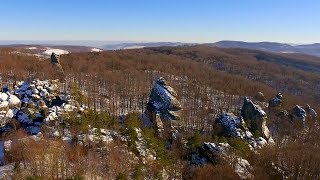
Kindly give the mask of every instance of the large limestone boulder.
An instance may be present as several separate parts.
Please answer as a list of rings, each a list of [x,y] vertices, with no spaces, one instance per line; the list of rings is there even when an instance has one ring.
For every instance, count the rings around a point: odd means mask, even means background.
[[[269,108],[277,108],[281,107],[281,105],[283,101],[283,95],[280,93],[278,93],[273,99],[269,101]]]
[[[51,54],[51,64],[60,64],[60,57],[57,53],[56,55],[54,52]]]
[[[8,91],[6,92],[0,92],[0,126],[1,128],[5,126],[14,116],[14,109],[20,107],[21,103],[19,99],[14,95],[10,94],[10,92]]]
[[[250,132],[247,126],[242,117],[238,117],[236,116],[232,113],[223,113],[215,120],[216,126],[220,126],[219,130],[222,130],[222,135],[226,136],[227,137],[232,137],[239,138],[243,140],[247,143],[251,150],[258,149],[256,148],[261,148],[266,145],[270,143],[274,140],[270,137],[266,138],[267,137],[254,137],[252,133],[253,132]]]
[[[60,56],[56,54],[53,52],[51,55],[51,63],[53,67],[55,72],[55,77],[56,75],[58,79],[59,77],[59,80],[62,80],[60,81],[64,80],[65,76],[63,69],[60,63]]]
[[[292,109],[291,113],[291,117],[293,122],[299,122],[304,123],[305,121],[306,116],[307,118],[307,114],[306,112],[303,108],[298,105],[297,105]]]
[[[246,123],[249,127],[249,130],[254,133],[257,133],[267,139],[271,138],[270,137],[270,133],[268,128],[266,124],[267,116],[265,112],[261,109],[261,107],[252,102],[248,97],[245,97],[243,105],[241,111],[241,115],[244,119]]]
[[[223,134],[227,136],[235,137],[239,137],[243,139],[243,138],[247,136],[245,132],[246,129],[245,124],[242,118],[240,117],[235,116],[233,113],[223,113],[225,114],[221,114],[215,121],[216,124],[221,126],[223,130]],[[250,132],[249,131],[250,136],[252,136]]]
[[[217,144],[215,143],[205,142],[198,150],[197,152],[192,154],[191,157],[191,163],[195,165],[202,165],[210,163],[215,164],[220,161],[223,161],[231,165],[231,166],[234,170],[234,172],[238,175],[240,179],[253,179],[254,177],[251,172],[252,171],[252,167],[248,161],[234,154],[231,150],[231,146],[227,143],[221,143]]]
[[[177,100],[177,93],[173,88],[169,86],[164,78],[160,77],[161,78],[158,78],[152,89],[147,106],[147,114],[152,115],[151,119],[155,119],[154,115],[159,114],[161,117],[161,119],[168,120],[176,120],[180,118],[180,113],[182,109],[181,103]]]

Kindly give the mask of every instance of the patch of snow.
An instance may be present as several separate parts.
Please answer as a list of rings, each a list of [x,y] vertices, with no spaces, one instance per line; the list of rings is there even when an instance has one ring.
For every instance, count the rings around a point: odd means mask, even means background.
[[[21,102],[19,98],[18,97],[14,95],[10,95],[9,98],[8,102],[9,100],[9,105],[12,107],[18,106]]]
[[[0,109],[3,108],[5,108],[9,106],[9,102],[8,101],[4,101],[0,103]]]
[[[13,118],[14,117],[14,113],[12,109],[9,109],[6,114],[6,118]]]
[[[140,49],[146,47],[144,46],[131,46],[123,48],[124,49]]]
[[[137,139],[139,139],[135,142],[136,144],[137,151],[139,152],[140,156],[142,156],[142,161],[145,165],[148,161],[156,160],[156,158],[147,147],[147,143],[146,143],[144,138],[142,134],[142,130],[139,128],[135,128],[135,132],[137,133]]]
[[[92,47],[91,52],[102,52],[103,50],[97,48],[93,48]]]
[[[0,101],[4,101],[8,100],[8,95],[5,93],[0,93]]]
[[[258,138],[257,138],[256,142],[258,146],[259,147],[263,147],[269,143],[264,139],[265,138],[260,137]]]
[[[39,48],[36,47],[26,47],[28,48],[24,48],[30,50],[35,50]]]
[[[229,133],[234,136],[241,137],[239,138],[244,138],[247,134],[244,133],[240,127],[241,127],[242,119],[238,117],[231,113],[226,113],[222,115],[217,119],[217,123],[221,123],[221,124],[228,132]]]
[[[48,48],[43,52],[43,54],[50,55],[53,53],[58,54],[56,55],[69,54],[69,51],[64,50],[60,49],[56,49]]]

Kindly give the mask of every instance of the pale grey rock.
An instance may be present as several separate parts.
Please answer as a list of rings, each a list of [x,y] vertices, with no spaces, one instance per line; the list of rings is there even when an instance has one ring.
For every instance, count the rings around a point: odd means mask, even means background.
[[[307,117],[306,111],[301,107],[298,105],[297,105],[292,109],[291,114],[292,121],[296,122],[296,121],[304,123],[305,122],[305,118]]]
[[[219,124],[223,127],[224,131],[224,134],[228,136],[244,138],[246,135],[243,130],[244,129],[243,122],[244,124],[243,119],[240,118],[236,116],[232,113],[225,113],[221,115],[215,120],[216,125],[217,124]]]
[[[265,112],[261,109],[261,107],[252,102],[248,97],[245,97],[243,105],[241,111],[241,115],[246,123],[249,125],[249,130],[254,133],[258,133],[264,137],[265,138],[269,139],[270,137],[270,133],[268,128],[266,124],[267,116]]]
[[[51,55],[51,63],[55,71],[55,75],[56,73],[55,77],[56,75],[58,79],[59,77],[59,80],[63,81],[65,77],[65,74],[63,69],[60,63],[60,56],[56,54],[53,52]]]
[[[237,173],[241,180],[242,179],[250,179],[254,178],[254,177],[250,171],[252,170],[252,167],[248,161],[236,155],[231,151],[232,147],[227,143],[217,143],[219,144],[213,143],[205,142],[201,148],[199,149],[198,153],[196,153],[192,154],[191,158],[191,162],[195,165],[201,165],[209,163],[215,163],[215,161],[219,161],[222,160],[226,162],[231,165],[234,169],[235,173]]]
[[[182,105],[181,104],[177,99],[177,93],[173,88],[168,85],[164,78],[160,77],[161,78],[158,78],[153,88],[152,89],[147,107],[147,114],[154,116],[158,113],[161,117],[161,119],[168,120],[175,120],[180,119],[179,114],[182,109]],[[151,118],[154,120],[155,116]]]
[[[269,108],[277,108],[281,107],[283,100],[283,95],[280,93],[278,93],[273,99],[269,101]]]

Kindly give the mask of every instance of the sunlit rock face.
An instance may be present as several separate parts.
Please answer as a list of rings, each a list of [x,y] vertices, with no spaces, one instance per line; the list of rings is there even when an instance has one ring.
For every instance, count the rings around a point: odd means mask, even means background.
[[[251,173],[252,167],[248,161],[236,155],[231,151],[232,147],[227,143],[217,143],[219,144],[209,142],[205,142],[198,150],[198,151],[192,154],[191,157],[191,163],[194,165],[202,165],[210,163],[215,164],[219,162],[223,161],[229,164],[234,168],[234,172],[238,175],[240,179],[253,179],[254,177]]]
[[[255,150],[253,149],[261,148],[268,144],[270,142],[272,143],[273,139],[271,137],[265,138],[267,137],[254,137],[252,133],[248,128],[242,117],[238,117],[236,116],[232,113],[224,113],[219,116],[215,121],[215,126],[220,126],[219,130],[220,128],[222,130],[222,134],[226,137],[230,137],[239,138],[243,140],[249,145],[250,149]]]
[[[20,107],[21,106],[21,102],[19,98],[14,95],[10,94],[7,90],[7,92],[0,92],[0,126],[1,128],[5,126],[14,116],[15,109]]]
[[[62,67],[60,63],[60,56],[53,52],[52,51],[51,58],[51,63],[55,72],[55,74],[56,78],[57,78],[61,81],[63,81],[65,77],[65,75]]]
[[[304,123],[305,121],[306,116],[307,118],[307,114],[305,110],[301,107],[297,105],[292,109],[291,113],[291,117],[293,122],[297,122]]]
[[[181,103],[177,100],[177,93],[173,88],[169,86],[164,78],[160,77],[156,81],[152,89],[147,107],[147,113],[151,115],[152,116],[156,114],[160,114],[161,119],[168,120],[176,120],[180,118],[180,113],[182,109]]]
[[[240,117],[235,116],[233,113],[225,113],[221,115],[215,120],[215,123],[222,126],[223,130],[225,135],[233,137],[238,137],[243,138],[246,136],[245,129],[245,125],[242,118]]]
[[[278,93],[274,98],[269,101],[269,108],[280,108],[282,104],[283,100],[283,95],[280,93]]]
[[[251,132],[255,133],[259,133],[261,135],[265,138],[269,139],[270,135],[269,129],[268,128],[266,124],[267,116],[265,112],[261,109],[261,107],[252,102],[249,98],[245,97],[243,105],[241,111],[241,115],[248,125]]]

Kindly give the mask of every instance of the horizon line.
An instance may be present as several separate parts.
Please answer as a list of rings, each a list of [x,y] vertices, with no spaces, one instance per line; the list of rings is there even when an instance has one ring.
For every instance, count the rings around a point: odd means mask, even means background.
[[[133,40],[1,40],[0,38],[0,42],[19,42],[22,44],[28,45],[28,43],[52,42],[66,42],[64,43],[73,42],[80,42],[84,43],[88,42],[97,43],[176,43],[195,44],[206,44],[222,42],[235,42],[254,43],[276,43],[292,45],[314,44],[319,44],[320,42],[298,42],[294,43],[290,42],[272,41],[268,41],[264,40],[260,41],[256,41],[236,40],[221,40],[217,41],[201,42],[180,41],[153,41],[141,40],[137,41]]]

